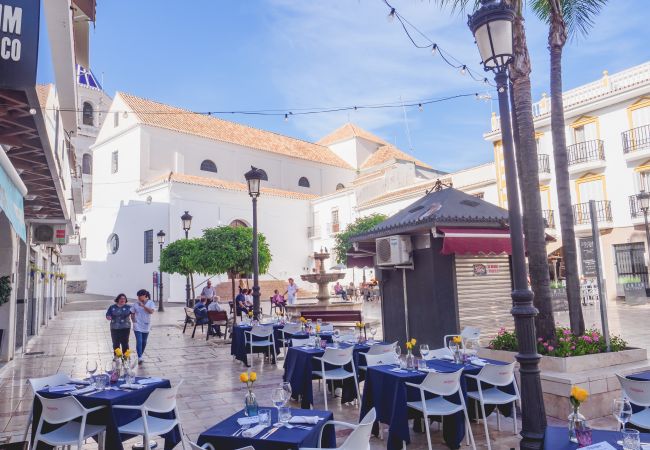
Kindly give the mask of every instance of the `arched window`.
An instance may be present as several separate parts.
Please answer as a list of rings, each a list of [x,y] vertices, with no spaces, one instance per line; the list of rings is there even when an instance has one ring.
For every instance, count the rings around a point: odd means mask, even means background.
[[[234,219],[230,224],[231,227],[248,227],[248,225],[245,221],[238,219]]]
[[[298,184],[300,187],[304,187],[309,188],[310,186],[309,180],[305,177],[301,177],[299,180]]]
[[[93,174],[92,173],[92,155],[87,153],[83,154],[82,161],[82,174],[89,175]]]
[[[336,189],[337,191],[339,190],[344,189],[345,186],[341,183],[339,183],[336,185]]]
[[[82,121],[84,125],[94,126],[94,113],[93,106],[88,102],[84,102],[83,105],[83,114]]]
[[[201,163],[200,170],[205,171],[216,173],[217,173],[217,167],[213,161],[209,160],[205,160]]]

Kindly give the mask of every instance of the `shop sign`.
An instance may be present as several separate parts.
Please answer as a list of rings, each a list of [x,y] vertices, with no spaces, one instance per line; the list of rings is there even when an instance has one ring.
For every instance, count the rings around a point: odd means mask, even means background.
[[[495,275],[500,273],[500,269],[499,264],[479,264],[473,264],[473,276],[480,276]]]
[[[34,87],[36,83],[36,74],[38,55],[40,0],[0,0],[0,75],[0,87],[5,89],[20,90]]]
[[[579,245],[581,260],[582,272],[582,276],[587,277],[597,277],[597,271],[595,257],[594,241],[591,236],[587,238],[579,238]]]

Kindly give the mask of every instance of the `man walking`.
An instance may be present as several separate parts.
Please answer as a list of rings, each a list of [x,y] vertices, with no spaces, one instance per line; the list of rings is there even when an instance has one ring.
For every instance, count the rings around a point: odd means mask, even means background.
[[[134,333],[136,338],[136,347],[138,358],[138,363],[141,364],[144,362],[143,354],[145,350],[148,337],[151,327],[151,316],[155,310],[155,304],[150,298],[149,291],[142,289],[137,292],[138,302],[131,307]]]
[[[285,290],[285,295],[287,295],[287,300],[289,305],[295,305],[296,303],[298,287],[294,282],[294,278],[289,278],[288,280],[289,284],[286,291]]]

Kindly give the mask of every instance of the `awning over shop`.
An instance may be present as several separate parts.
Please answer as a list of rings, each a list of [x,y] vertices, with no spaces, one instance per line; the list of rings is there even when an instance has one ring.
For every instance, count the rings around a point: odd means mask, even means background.
[[[502,253],[511,254],[512,248],[510,239],[509,230],[481,228],[457,228],[441,227],[436,230],[444,234],[442,253],[446,255],[453,254],[464,255],[468,254],[475,255],[481,254],[486,255],[493,254],[497,255]]]

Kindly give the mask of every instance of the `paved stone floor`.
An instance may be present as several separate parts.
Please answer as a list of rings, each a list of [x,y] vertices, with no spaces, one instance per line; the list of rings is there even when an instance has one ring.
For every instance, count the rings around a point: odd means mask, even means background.
[[[202,431],[240,409],[244,394],[237,375],[245,369],[240,362],[233,361],[228,344],[213,338],[206,342],[203,334],[197,334],[195,339],[181,333],[183,313],[181,306],[175,306],[154,315],[153,328],[146,353],[146,363],[142,366],[140,374],[167,377],[174,383],[184,380],[179,395],[180,414],[187,435],[194,441]],[[93,359],[100,361],[103,368],[108,368],[111,358],[111,349],[109,329],[103,314],[111,300],[79,297],[73,299],[42,333],[30,341],[24,355],[7,364],[0,372],[0,441],[19,440],[25,428],[33,396],[26,379],[61,372],[76,376],[84,376],[86,360]],[[650,344],[650,331],[644,319],[650,318],[650,306],[630,307],[611,305],[609,313],[612,332],[623,335],[634,345],[646,347]],[[255,391],[262,404],[270,404],[270,391],[282,380],[282,359],[276,367],[260,359],[254,360],[253,367],[260,377]],[[507,449],[517,446],[518,439],[509,431],[497,432],[495,420],[491,416],[489,424],[494,449]],[[358,408],[330,400],[329,404],[336,419],[352,422],[358,421]],[[426,436],[412,432],[412,443],[408,449],[426,449]],[[474,424],[473,431],[479,448],[485,448],[482,427]],[[599,323],[598,313],[593,307],[585,311],[587,324]],[[595,427],[614,428],[614,419],[605,418],[591,423]],[[432,437],[435,449],[443,449],[440,433],[432,426]],[[371,443],[372,450],[385,448],[385,442],[373,437]],[[322,395],[315,391],[316,408],[323,408]],[[369,305],[367,315],[377,315],[377,305]],[[504,430],[511,430],[509,419],[502,423]],[[566,319],[561,314],[557,317],[560,322]],[[563,423],[550,418],[549,423]]]

